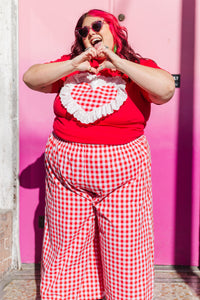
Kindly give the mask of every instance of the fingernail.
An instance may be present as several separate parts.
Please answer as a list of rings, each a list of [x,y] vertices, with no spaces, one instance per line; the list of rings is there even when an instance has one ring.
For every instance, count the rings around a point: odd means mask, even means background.
[[[84,50],[85,51],[86,51],[90,49],[92,47],[89,47]]]

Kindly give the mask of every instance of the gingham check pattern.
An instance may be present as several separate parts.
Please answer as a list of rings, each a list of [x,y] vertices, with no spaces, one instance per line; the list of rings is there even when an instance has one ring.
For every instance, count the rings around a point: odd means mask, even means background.
[[[120,76],[107,77],[101,75],[97,77],[94,73],[93,75],[87,72],[81,72],[68,77],[65,82],[59,93],[60,100],[63,106],[67,111],[70,114],[77,120],[82,123],[87,124],[93,123],[101,118],[111,114],[115,111],[118,111],[119,109],[127,99],[126,85],[126,81]]]
[[[116,98],[117,92],[116,88],[113,86],[104,86],[93,89],[90,84],[86,83],[82,83],[80,84],[75,86],[72,91],[71,93],[72,97],[76,102],[78,104],[86,111],[92,111],[94,108],[102,106],[107,103],[109,103]]]
[[[52,135],[49,139],[46,149],[46,169],[47,173],[46,186],[46,206],[45,229],[43,248],[41,291],[42,300],[90,300],[99,299],[106,295],[106,300],[152,300],[153,284],[153,232],[151,186],[150,163],[149,148],[145,137],[143,136],[128,144],[115,146],[101,145],[92,145],[63,142]]]

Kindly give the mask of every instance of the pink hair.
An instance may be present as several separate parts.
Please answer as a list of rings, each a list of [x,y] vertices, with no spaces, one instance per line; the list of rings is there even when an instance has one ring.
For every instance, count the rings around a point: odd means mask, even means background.
[[[80,36],[76,34],[76,29],[82,27],[83,22],[84,20],[87,16],[98,17],[102,18],[109,26],[109,27],[114,39],[114,43],[116,47],[116,52],[120,57],[133,61],[140,63],[140,55],[135,53],[135,52],[131,47],[128,42],[128,36],[127,29],[119,24],[119,23],[116,17],[110,13],[101,10],[93,9],[82,15],[78,21],[75,30],[75,41],[71,48],[72,54],[71,52],[72,58],[78,55],[82,52],[84,51],[84,46],[82,40]]]

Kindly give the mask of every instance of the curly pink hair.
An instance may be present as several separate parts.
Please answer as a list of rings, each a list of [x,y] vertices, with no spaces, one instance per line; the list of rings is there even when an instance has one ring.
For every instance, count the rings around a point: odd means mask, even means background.
[[[72,58],[82,53],[85,49],[84,45],[83,44],[82,39],[77,33],[76,29],[82,27],[83,22],[84,20],[87,16],[98,17],[102,18],[109,26],[109,27],[114,39],[114,43],[116,47],[116,52],[119,56],[128,60],[140,63],[140,60],[141,56],[134,51],[131,47],[128,42],[128,36],[127,29],[119,24],[119,23],[116,17],[110,13],[101,10],[95,9],[93,9],[82,15],[79,19],[76,25],[75,30],[75,41],[72,46],[71,51],[71,56]]]

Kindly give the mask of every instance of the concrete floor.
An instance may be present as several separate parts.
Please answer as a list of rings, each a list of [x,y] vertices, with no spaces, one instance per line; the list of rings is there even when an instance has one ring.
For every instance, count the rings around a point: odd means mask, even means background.
[[[198,268],[177,268],[162,266],[155,266],[155,281],[154,296],[154,300],[163,300],[161,299],[170,300],[174,299],[195,300],[200,299],[200,272]],[[40,270],[38,265],[26,264],[22,264],[22,271],[13,271],[6,275],[4,279],[0,283],[0,300],[40,300],[39,292],[40,274]]]

